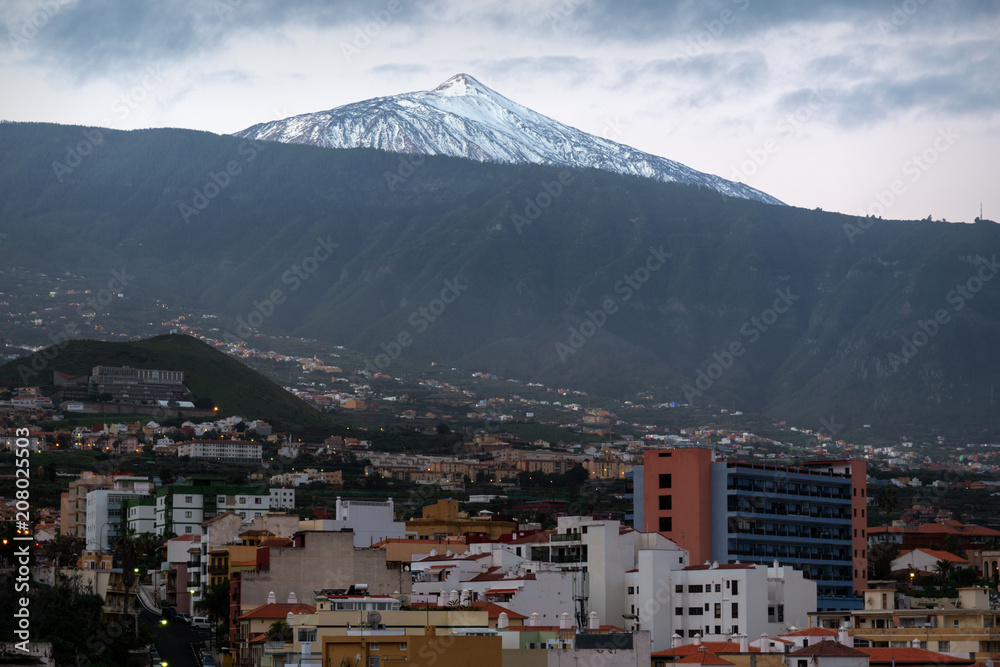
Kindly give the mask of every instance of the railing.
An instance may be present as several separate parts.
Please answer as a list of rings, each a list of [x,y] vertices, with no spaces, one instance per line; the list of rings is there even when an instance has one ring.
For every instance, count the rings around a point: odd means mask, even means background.
[[[580,541],[582,536],[578,533],[566,533],[564,534],[553,534],[549,536],[550,542],[565,542]]]

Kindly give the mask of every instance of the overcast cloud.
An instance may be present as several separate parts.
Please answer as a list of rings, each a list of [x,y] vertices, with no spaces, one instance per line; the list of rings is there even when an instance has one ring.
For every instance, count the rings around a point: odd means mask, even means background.
[[[567,124],[751,185],[794,205],[853,213],[867,209],[898,179],[905,185],[884,216],[972,221],[983,203],[985,217],[1000,220],[1000,169],[1000,0],[971,2],[932,0],[799,2],[791,0],[640,1],[558,0],[359,0],[272,2],[261,0],[8,0],[0,4],[0,119],[98,125],[124,129],[160,126],[183,127],[225,133],[284,116],[327,109],[376,96],[433,88],[457,72],[466,72],[510,98]]]

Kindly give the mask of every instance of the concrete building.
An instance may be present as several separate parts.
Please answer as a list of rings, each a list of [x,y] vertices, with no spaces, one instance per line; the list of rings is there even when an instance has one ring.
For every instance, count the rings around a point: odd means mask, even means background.
[[[82,538],[86,538],[87,514],[86,508],[87,502],[87,494],[96,489],[111,489],[114,483],[111,477],[88,471],[83,471],[78,479],[70,482],[68,491],[60,493],[60,532],[65,535]]]
[[[703,448],[645,450],[642,469],[635,469],[633,515],[641,520],[644,531],[658,531],[689,551],[693,562],[748,563],[771,564],[775,559],[783,565],[796,567],[818,584],[818,609],[848,609],[861,607],[860,592],[867,587],[867,507],[866,470],[864,461],[821,461],[789,466],[718,461],[711,449]]]
[[[127,366],[117,367],[95,366],[89,379],[89,391],[91,395],[98,395],[102,393],[109,393],[116,399],[129,402],[156,400],[173,400],[182,398],[186,391],[183,383],[184,375],[183,371],[137,369]]]
[[[200,532],[200,524],[204,521],[227,511],[235,512],[245,522],[250,521],[271,511],[272,490],[265,487],[239,486],[228,486],[223,478],[213,477],[190,477],[186,484],[164,486],[156,490],[155,527],[157,534],[172,532],[179,535]],[[287,504],[289,496],[281,494],[281,502]],[[290,490],[284,490],[293,494],[295,490]],[[294,505],[294,494],[290,501]]]
[[[145,477],[116,476],[111,489],[97,489],[87,493],[86,510],[86,548],[90,550],[109,550],[120,533],[123,523],[127,524],[127,517],[123,519],[123,505],[128,499],[147,497],[153,484]]]
[[[251,442],[223,440],[193,440],[177,445],[177,457],[187,456],[193,459],[201,459],[225,463],[255,465],[262,465],[262,445]]]
[[[332,531],[351,530],[354,535],[354,543],[356,547],[372,547],[375,543],[388,539],[401,539],[406,537],[406,523],[394,521],[394,503],[391,498],[386,501],[349,499],[342,499],[338,497],[336,502],[334,519],[324,519],[304,520],[300,522],[300,530]]]
[[[956,568],[969,567],[970,563],[967,559],[960,557],[948,552],[923,548],[918,548],[900,554],[897,558],[892,561],[891,572],[912,571],[933,574],[937,572],[937,565],[939,561],[943,561]]]

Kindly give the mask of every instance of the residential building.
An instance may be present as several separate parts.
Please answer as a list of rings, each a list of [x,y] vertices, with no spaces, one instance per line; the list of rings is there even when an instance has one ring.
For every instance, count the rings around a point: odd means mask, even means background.
[[[129,499],[146,497],[153,485],[146,477],[115,476],[112,489],[94,489],[87,494],[86,509],[86,548],[92,550],[109,550],[120,533],[123,522],[123,504]],[[127,516],[124,520],[127,523]]]
[[[353,531],[355,547],[370,547],[383,540],[406,538],[406,523],[394,521],[394,504],[391,498],[386,501],[354,499],[343,499],[337,496],[334,519],[324,519],[304,520],[299,524],[302,530],[338,531],[347,529]]]
[[[641,470],[637,465],[633,481],[634,503],[633,516],[641,518],[643,530],[660,532],[691,553],[692,562],[745,563],[771,564],[776,559],[780,565],[795,567],[818,584],[818,609],[848,609],[862,606],[858,594],[867,587],[867,498],[865,462],[861,461],[820,461],[791,466],[723,461],[716,458],[713,451],[706,448],[646,449]]]
[[[225,463],[255,465],[262,465],[262,445],[257,443],[232,440],[193,440],[177,444],[177,457],[187,456],[193,459],[201,459]]]
[[[966,559],[948,552],[923,548],[917,548],[900,554],[897,558],[892,561],[891,572],[908,571],[919,572],[927,574],[936,574],[939,561],[947,563],[952,567],[969,567],[970,562]]]
[[[60,493],[60,532],[65,535],[82,538],[86,538],[87,514],[86,508],[87,502],[87,494],[94,490],[112,488],[113,482],[111,477],[88,471],[83,471],[78,479],[70,482],[68,491]]]
[[[198,533],[201,522],[228,511],[236,513],[244,523],[270,512],[273,493],[268,487],[229,486],[222,477],[189,477],[187,484],[163,486],[156,490],[155,531],[158,535],[173,532],[173,534]],[[287,504],[287,494],[280,494],[281,502]],[[281,490],[289,491],[294,495],[294,490]]]
[[[848,628],[855,647],[861,649],[876,649],[912,647],[969,658],[1000,653],[1000,611],[990,604],[990,589],[979,587],[960,588],[958,601],[938,600],[926,605],[913,606],[909,598],[901,595],[891,588],[871,589],[864,592],[864,609],[851,611],[848,615],[822,611],[811,615],[811,624],[832,629],[844,626]]]
[[[118,367],[94,366],[89,381],[89,394],[94,395],[109,393],[114,399],[132,402],[159,400],[167,401],[182,398],[186,391],[183,383],[184,375],[183,371],[137,369],[126,366]]]
[[[453,499],[440,499],[436,503],[422,507],[422,518],[406,520],[406,532],[415,534],[417,539],[438,539],[449,536],[460,536],[470,533],[484,534],[489,538],[494,539],[518,529],[516,522],[503,520],[494,520],[489,516],[469,518],[459,512],[458,501]]]

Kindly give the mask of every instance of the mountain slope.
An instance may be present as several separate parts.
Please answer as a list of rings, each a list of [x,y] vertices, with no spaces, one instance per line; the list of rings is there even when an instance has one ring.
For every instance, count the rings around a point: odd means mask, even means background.
[[[461,157],[482,162],[550,165],[591,168],[622,174],[707,187],[723,194],[779,205],[779,200],[748,186],[694,170],[684,165],[572,128],[507,99],[466,74],[458,74],[433,90],[372,99],[321,112],[302,115],[252,126],[234,135],[242,138],[313,145],[328,148],[374,148],[399,153]]]
[[[30,380],[39,384],[51,384],[53,370],[79,375],[89,375],[94,366],[101,365],[180,370],[185,372],[185,384],[197,398],[211,398],[220,410],[220,416],[239,415],[251,419],[262,419],[280,427],[331,428],[333,421],[260,374],[229,356],[192,337],[180,335],[164,335],[149,339],[132,342],[108,342],[92,340],[71,340],[61,348],[55,347],[35,353],[45,364],[35,362],[35,368],[45,368],[43,372],[29,376]],[[31,369],[34,359],[29,357],[9,362],[0,367],[0,380],[20,385],[24,368]]]
[[[1000,248],[1000,226],[986,221],[967,225],[920,221],[858,220],[853,217],[720,196],[704,189],[589,170],[482,163],[447,157],[428,157],[393,189],[383,176],[399,166],[399,155],[368,149],[342,150],[269,143],[181,130],[103,131],[99,146],[60,182],[51,165],[81,141],[82,127],[0,122],[0,230],[3,234],[0,291],[16,295],[19,286],[4,271],[19,264],[52,273],[70,271],[106,283],[116,269],[133,275],[120,302],[137,309],[145,300],[166,302],[171,317],[188,309],[219,314],[217,336],[254,338],[245,322],[269,333],[307,337],[361,351],[392,374],[405,362],[431,361],[634,400],[638,391],[671,400],[765,412],[809,428],[822,428],[821,420],[842,425],[963,425],[980,430],[991,421],[990,387],[1000,372],[1000,281],[994,280],[992,249]],[[78,313],[49,313],[41,301],[38,328],[57,333]],[[563,191],[535,214],[525,215],[544,184],[560,184]],[[949,319],[932,334],[923,333],[942,308]],[[235,159],[241,171],[227,180],[218,175]],[[183,205],[198,211],[185,220]]]

